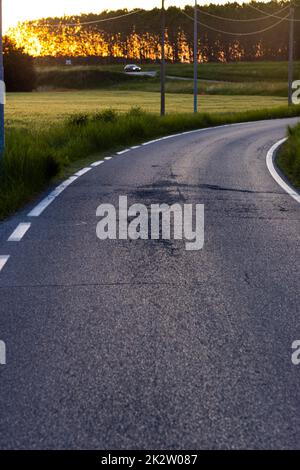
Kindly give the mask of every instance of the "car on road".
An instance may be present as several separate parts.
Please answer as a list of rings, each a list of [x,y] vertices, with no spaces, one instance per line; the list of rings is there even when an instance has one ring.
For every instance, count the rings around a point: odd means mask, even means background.
[[[134,64],[129,64],[124,67],[124,72],[139,72],[141,71],[141,67],[138,66]]]

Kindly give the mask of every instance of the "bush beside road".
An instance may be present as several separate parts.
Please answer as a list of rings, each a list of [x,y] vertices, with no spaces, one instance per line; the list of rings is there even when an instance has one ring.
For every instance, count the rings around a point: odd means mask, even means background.
[[[300,124],[295,127],[289,128],[288,135],[288,139],[283,145],[278,155],[277,163],[280,169],[296,188],[300,189]]]

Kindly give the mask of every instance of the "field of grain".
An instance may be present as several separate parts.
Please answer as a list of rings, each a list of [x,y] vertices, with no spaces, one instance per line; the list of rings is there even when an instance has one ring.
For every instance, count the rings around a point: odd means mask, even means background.
[[[98,112],[110,107],[117,111],[124,112],[135,106],[149,112],[159,113],[160,105],[160,94],[156,92],[109,90],[88,90],[84,91],[46,92],[22,93],[11,93],[7,94],[6,115],[6,128],[16,127],[47,126],[62,121],[68,116],[75,113],[87,113]],[[224,113],[250,111],[281,106],[286,104],[286,99],[281,97],[263,96],[243,96],[199,95],[199,112]],[[182,112],[193,112],[193,98],[191,94],[167,93],[166,98],[167,113]]]

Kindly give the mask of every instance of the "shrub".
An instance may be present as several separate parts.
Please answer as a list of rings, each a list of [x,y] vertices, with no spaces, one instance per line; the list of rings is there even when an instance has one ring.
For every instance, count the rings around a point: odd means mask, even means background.
[[[89,115],[85,113],[79,113],[71,116],[67,119],[67,124],[71,126],[83,126],[87,124],[89,120]]]
[[[33,90],[36,85],[36,74],[33,59],[34,58],[23,52],[25,51],[21,48],[18,48],[14,42],[7,37],[4,37],[3,46],[4,70],[6,90],[10,92],[28,92]]]
[[[117,120],[118,114],[115,110],[109,108],[102,111],[103,112],[96,113],[92,116],[92,120],[97,121],[102,121],[107,123],[110,122],[114,122]]]

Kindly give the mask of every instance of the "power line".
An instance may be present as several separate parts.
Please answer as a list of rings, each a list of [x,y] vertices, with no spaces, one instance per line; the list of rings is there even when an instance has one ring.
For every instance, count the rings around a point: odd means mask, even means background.
[[[264,29],[246,33],[238,33],[221,30],[217,29],[213,27],[198,21],[199,24],[204,27],[213,31],[223,34],[231,35],[236,36],[247,36],[259,34],[265,32],[274,28],[285,20],[289,16],[285,16],[287,17],[282,18],[277,22],[270,26],[265,28]],[[182,14],[183,14],[191,20],[195,20],[192,17],[183,11],[182,10]]]
[[[226,21],[239,22],[251,22],[269,19],[271,17],[275,15],[266,14],[263,16],[258,17],[249,19],[242,19],[226,17],[221,16],[210,13],[204,10],[199,8],[199,10],[202,14],[218,19]],[[290,7],[288,6],[287,5],[284,9],[280,10],[277,12],[275,13],[280,13]],[[279,18],[281,17],[277,17],[275,18]]]
[[[132,15],[137,14],[143,11],[142,9],[138,9],[119,16],[111,17],[108,18],[91,21],[85,22],[79,23],[81,22],[73,23],[61,23],[53,25],[49,24],[46,24],[42,26],[54,27],[52,28],[67,27],[75,27],[88,25],[101,23],[121,19]]]
[[[283,9],[274,13],[275,14],[269,13],[268,16],[271,17],[276,18],[278,19],[282,17],[278,16],[277,15],[277,14],[286,9],[290,7],[289,5]],[[265,12],[262,10],[250,4],[248,4],[249,7],[253,9],[262,13],[267,14],[267,12]],[[285,18],[287,21],[294,22],[300,22],[300,19],[290,18],[289,16]]]
[[[284,7],[280,9],[273,13],[269,13],[254,6],[250,3],[247,3],[246,5],[251,8],[259,12],[264,14],[268,14],[270,16],[276,15],[284,11],[289,8],[289,5],[287,5]]]

